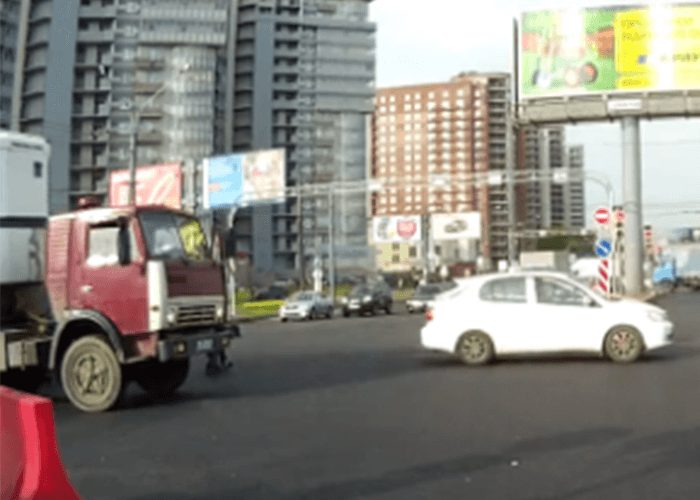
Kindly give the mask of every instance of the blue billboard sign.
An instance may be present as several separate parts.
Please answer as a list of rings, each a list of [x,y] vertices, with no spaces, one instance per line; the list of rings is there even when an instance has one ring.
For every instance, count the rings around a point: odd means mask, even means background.
[[[204,182],[204,207],[209,208],[231,207],[241,202],[244,187],[243,176],[243,155],[239,154],[219,156],[205,159],[203,172]]]
[[[284,200],[285,193],[286,166],[284,149],[274,149],[212,157],[204,160],[203,167],[203,202],[205,208],[221,208],[247,204],[277,203]]]

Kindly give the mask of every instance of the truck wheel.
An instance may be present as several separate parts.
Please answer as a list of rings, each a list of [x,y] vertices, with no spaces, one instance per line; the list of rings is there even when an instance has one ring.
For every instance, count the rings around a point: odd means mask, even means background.
[[[189,371],[189,359],[174,360],[164,363],[152,362],[146,363],[139,367],[135,376],[135,380],[141,388],[152,396],[158,398],[170,396],[185,382]]]
[[[24,370],[16,369],[10,370],[0,375],[0,383],[4,385],[20,391],[31,393],[35,393],[41,385],[46,380],[46,375],[44,369],[33,367]]]
[[[89,335],[78,339],[69,346],[62,360],[60,371],[62,387],[68,398],[74,406],[85,412],[99,412],[109,410],[117,403],[123,387],[122,369],[115,353],[110,345],[101,337],[97,335]]]

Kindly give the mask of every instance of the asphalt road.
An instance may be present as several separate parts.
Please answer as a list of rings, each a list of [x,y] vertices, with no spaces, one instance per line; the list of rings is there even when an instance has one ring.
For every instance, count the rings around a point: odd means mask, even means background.
[[[407,315],[284,324],[268,321],[246,326],[237,347],[235,372],[213,380],[203,376],[203,363],[198,363],[179,396],[169,401],[152,402],[132,387],[122,408],[106,414],[85,416],[60,399],[56,405],[56,420],[62,454],[70,475],[83,498],[184,499],[199,498],[348,500],[353,499],[586,499],[700,499],[700,294],[674,294],[661,302],[677,325],[677,345],[637,364],[624,367],[600,360],[509,361],[471,370],[446,358],[420,351],[416,345],[421,318]]]

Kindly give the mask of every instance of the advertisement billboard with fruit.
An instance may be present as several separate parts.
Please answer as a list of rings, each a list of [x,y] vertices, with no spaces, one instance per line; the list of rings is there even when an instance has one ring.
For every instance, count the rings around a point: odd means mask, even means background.
[[[374,243],[418,243],[421,239],[421,216],[384,216],[373,218],[373,239]]]
[[[555,97],[632,92],[641,93],[659,91],[700,90],[700,3],[657,5],[640,7],[626,6],[540,11],[523,13],[519,33],[519,76],[520,96],[522,100]]]

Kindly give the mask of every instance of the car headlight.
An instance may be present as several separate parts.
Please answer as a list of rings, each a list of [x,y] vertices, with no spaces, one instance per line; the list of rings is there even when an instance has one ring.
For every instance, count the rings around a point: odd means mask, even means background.
[[[372,300],[372,296],[370,295],[365,295],[363,298],[363,302],[370,302]]]
[[[667,321],[667,316],[665,312],[655,311],[648,311],[647,315],[650,320],[656,322],[662,322]]]

